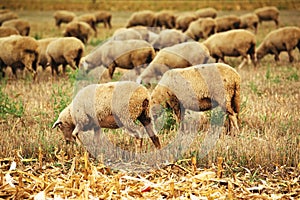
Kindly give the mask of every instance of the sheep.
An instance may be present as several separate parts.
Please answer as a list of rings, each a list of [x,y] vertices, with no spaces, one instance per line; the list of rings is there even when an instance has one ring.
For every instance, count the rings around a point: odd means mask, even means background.
[[[216,31],[217,32],[221,32],[234,29],[238,29],[240,25],[241,21],[239,17],[235,15],[227,15],[225,16],[215,18],[217,26]]]
[[[86,71],[90,70],[98,66],[102,65],[109,69],[110,78],[112,78],[116,67],[127,69],[131,69],[139,67],[145,64],[150,63],[155,56],[155,51],[152,46],[152,45],[147,42],[143,40],[126,40],[122,41],[114,40],[108,40],[103,44],[88,55],[83,58],[80,63],[80,68],[82,68]]]
[[[167,47],[173,46],[173,45],[188,41],[188,37],[180,31],[179,30],[171,29],[164,29],[159,33],[157,38],[151,43],[155,50],[159,50],[164,48]]]
[[[280,27],[279,26],[279,10],[274,6],[268,6],[260,8],[259,8],[254,11],[255,13],[258,17],[259,18],[259,22],[262,23],[264,21],[274,21],[276,25],[276,28]]]
[[[24,36],[28,36],[30,32],[30,25],[28,21],[27,20],[19,19],[15,19],[7,21],[2,24],[3,27],[11,27],[17,29],[20,34],[20,35]]]
[[[94,14],[86,13],[88,14],[85,14],[78,16],[73,19],[73,21],[78,21],[87,23],[94,31],[95,32],[95,36],[97,36],[96,20],[96,18]]]
[[[193,13],[184,13],[186,14],[182,14],[176,17],[175,26],[176,29],[182,30],[182,32],[184,32],[188,29],[189,25],[191,22],[196,20],[197,18],[197,16]]]
[[[156,22],[155,26],[157,27],[168,28],[166,29],[171,29],[175,27],[175,23],[176,19],[175,15],[170,11],[162,10],[164,11],[161,11],[157,13],[156,14]]]
[[[88,42],[89,38],[93,31],[91,27],[86,23],[84,22],[72,21],[66,25],[66,28],[63,34],[64,37],[75,37],[79,39],[85,44]]]
[[[209,17],[212,18],[216,18],[217,16],[217,10],[214,8],[209,7],[207,8],[198,9],[195,13],[198,19],[199,18],[205,18]]]
[[[0,14],[0,26],[6,21],[12,20],[13,19],[17,19],[18,17],[18,15],[16,13],[12,12],[5,12],[7,13]]]
[[[156,81],[158,81],[163,74],[170,69],[177,68],[185,68],[193,65],[206,63],[210,61],[210,56],[207,48],[203,45],[198,42],[192,41],[188,42],[181,43],[170,47],[167,47],[159,51],[153,60],[145,70],[139,76],[136,81],[137,83],[150,84]]]
[[[12,69],[13,74],[16,76],[16,70],[20,68],[20,69],[24,69],[24,68],[33,73],[33,78],[37,77],[36,76],[36,73],[38,57],[38,52],[37,50],[38,46],[37,41],[33,38],[28,36],[12,35],[12,36],[0,38],[0,44],[1,48],[0,55],[0,71],[3,71],[2,75],[4,78],[5,74],[4,69],[9,65]]]
[[[58,76],[59,72],[58,67],[61,63],[63,66],[63,72],[65,75],[66,67],[67,63],[71,68],[76,69],[76,66],[79,66],[79,62],[84,52],[84,48],[85,48],[84,44],[78,39],[74,37],[62,37],[64,38],[59,38],[49,43],[49,44],[46,50],[47,59],[49,64],[50,64],[52,71],[52,75],[54,75],[54,70]]]
[[[47,48],[50,43],[51,42],[59,38],[55,37],[49,37],[51,38],[46,38],[38,40],[37,39],[38,44],[38,48],[39,56],[38,64],[44,69],[48,66],[48,60],[46,52]]]
[[[126,28],[129,28],[135,26],[141,26],[154,27],[155,25],[155,17],[156,17],[154,12],[149,10],[144,10],[142,11],[136,12],[131,15],[127,23]]]
[[[161,108],[170,108],[174,112],[178,122],[184,122],[185,118],[185,111],[188,110],[197,111],[197,112],[210,110],[218,106],[220,106],[224,112],[228,114],[230,124],[229,131],[232,127],[239,131],[239,119],[238,115],[240,110],[240,87],[241,81],[240,76],[234,68],[226,64],[220,63],[213,63],[209,64],[205,64],[197,65],[182,69],[174,69],[167,71],[151,93],[150,107],[153,115],[154,123]]]
[[[251,28],[254,29],[254,33],[257,33],[257,29],[259,21],[259,20],[258,16],[254,13],[248,13],[246,14],[245,14],[241,16],[240,17],[241,22],[240,24],[240,28],[243,29]]]
[[[0,30],[0,37],[6,37],[12,35],[20,35],[18,31],[14,28],[8,27],[2,27],[1,25]]]
[[[55,20],[55,24],[58,28],[63,23],[68,23],[72,21],[76,16],[76,14],[70,11],[63,10],[60,10],[56,11],[53,15],[53,16]]]
[[[120,82],[113,82],[102,84],[92,84],[85,87],[78,92],[71,103],[62,111],[52,128],[58,127],[63,132],[64,136],[67,141],[77,141],[81,144],[81,141],[78,136],[81,131],[94,130],[94,135],[99,136],[101,128],[117,129],[123,127],[132,135],[137,138],[142,138],[146,131],[156,148],[160,149],[161,147],[159,140],[155,133],[151,119],[149,105],[150,95],[147,89],[143,86],[130,81],[122,81]],[[136,124],[137,119],[143,126]]]
[[[280,52],[285,51],[288,53],[290,62],[293,62],[294,58],[291,51],[297,47],[300,52],[300,28],[295,26],[288,26],[286,27],[280,28],[276,30],[272,31],[268,34],[267,35],[258,47],[256,51],[257,61],[261,60],[265,55],[270,54],[274,54],[275,56],[274,57],[275,61],[279,61],[279,56]]]
[[[109,11],[105,11],[104,10],[95,12],[94,13],[96,20],[96,24],[102,23],[104,24],[104,28],[108,28],[111,29],[112,27],[111,23],[112,15]]]
[[[114,33],[111,38],[113,40],[123,40],[134,39],[141,40],[143,39],[141,34],[137,31],[131,28],[119,28],[121,29],[117,29]]]
[[[0,14],[2,14],[10,12],[12,12],[8,9],[0,9]]]
[[[211,56],[216,59],[216,62],[218,62],[220,58],[225,64],[225,60],[224,57],[226,56],[230,56],[235,57],[242,56],[245,60],[240,64],[239,68],[241,68],[245,63],[244,61],[248,60],[248,56],[249,54],[254,65],[256,67],[255,52],[256,38],[254,34],[251,32],[247,30],[242,29],[238,29],[236,30],[232,30],[215,34],[210,36],[209,38],[202,42],[208,49],[210,53]]]
[[[205,39],[206,39],[211,35],[215,33],[216,29],[216,23],[214,19],[210,18],[200,18],[195,21],[191,22],[188,28],[184,33],[189,37],[197,41],[202,38]]]

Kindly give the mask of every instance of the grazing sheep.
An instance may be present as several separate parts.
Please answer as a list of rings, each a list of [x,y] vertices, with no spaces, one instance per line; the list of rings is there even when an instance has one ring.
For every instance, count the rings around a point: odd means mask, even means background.
[[[258,47],[256,51],[257,59],[258,61],[262,59],[265,55],[270,54],[274,54],[274,57],[275,61],[279,61],[279,56],[280,52],[285,51],[288,53],[290,62],[293,62],[294,58],[291,51],[297,47],[300,52],[300,28],[295,26],[288,26],[286,27],[280,28],[276,30],[272,31],[266,36],[262,42]]]
[[[15,19],[7,21],[2,24],[3,27],[11,27],[17,29],[20,34],[20,35],[24,36],[28,36],[30,32],[30,25],[28,21],[21,19]]]
[[[195,21],[191,22],[188,28],[184,33],[189,37],[197,41],[202,38],[205,39],[206,39],[211,35],[215,33],[216,29],[216,23],[214,19],[210,18],[200,18]]]
[[[46,53],[47,55],[47,59],[51,67],[52,71],[52,75],[53,75],[55,70],[57,76],[59,73],[58,68],[62,63],[63,67],[63,73],[65,73],[67,63],[71,68],[75,69],[79,64],[79,62],[84,52],[84,48],[85,48],[84,44],[78,39],[74,37],[62,37],[64,38],[59,38],[51,42],[50,43],[47,48]]]
[[[12,69],[13,74],[16,76],[16,70],[19,69],[24,69],[24,68],[33,73],[33,77],[35,78],[37,66],[38,56],[38,52],[37,50],[38,46],[37,42],[34,38],[26,36],[14,35],[12,35],[12,36],[0,38],[0,47],[1,45],[0,54],[0,71],[4,72],[3,73],[2,75],[4,78],[5,74],[4,69],[9,65]]]
[[[156,14],[156,22],[155,26],[164,28],[171,29],[175,27],[175,23],[176,19],[175,15],[170,11],[162,10],[164,11],[161,11],[157,13]]]
[[[279,10],[274,6],[267,6],[265,7],[259,8],[254,11],[257,16],[258,16],[260,24],[263,21],[274,21],[276,25],[277,29],[279,26]]]
[[[210,57],[209,53],[206,47],[198,42],[193,41],[191,42],[186,42],[182,43],[169,47],[167,47],[159,51],[153,60],[145,70],[141,74],[137,79],[137,83],[150,84],[160,79],[163,74],[170,69],[177,68],[185,68],[193,65],[207,63]]]
[[[232,30],[220,33],[217,33],[211,36],[202,43],[207,47],[209,51],[211,56],[216,59],[216,62],[218,62],[220,58],[225,64],[225,60],[224,57],[227,56],[235,57],[242,56],[245,60],[240,64],[239,68],[240,68],[246,63],[244,62],[248,60],[248,56],[249,54],[254,65],[255,66],[256,66],[255,55],[255,50],[256,40],[255,36],[252,32],[242,29],[238,29],[240,30]]]
[[[235,15],[225,15],[227,16],[217,17],[215,20],[217,25],[216,32],[221,32],[230,30],[234,29],[238,29],[240,26],[241,21],[239,17]]]
[[[93,31],[91,27],[86,23],[84,22],[72,21],[66,25],[66,28],[63,34],[64,37],[75,37],[79,39],[85,44],[88,42],[89,38]]]
[[[140,34],[142,38],[142,39],[148,42],[150,41],[150,35],[152,31],[148,30],[148,27],[142,26],[135,26],[128,29],[132,29],[140,33]]]
[[[73,20],[73,21],[77,21],[84,22],[90,25],[90,27],[94,30],[95,34],[96,37],[97,35],[96,20],[96,18],[94,14],[87,13],[89,14],[85,14],[75,17]]]
[[[254,13],[248,13],[246,14],[245,14],[241,16],[240,17],[241,22],[240,24],[240,28],[245,29],[249,28],[254,29],[254,33],[257,33],[257,29],[259,21],[259,20],[258,16]]]
[[[163,48],[172,46],[176,44],[182,43],[188,41],[188,37],[180,31],[179,30],[171,29],[164,29],[159,33],[157,38],[151,43],[155,50],[158,50],[163,49]]]
[[[114,33],[111,38],[113,40],[127,40],[132,39],[141,40],[143,39],[141,34],[137,31],[131,28],[119,28],[121,29],[117,29]]]
[[[195,13],[198,19],[199,18],[205,18],[209,17],[212,18],[216,18],[217,16],[217,10],[214,8],[209,7],[207,8],[198,9]]]
[[[76,14],[70,11],[62,10],[58,10],[60,11],[56,11],[53,15],[54,19],[55,19],[55,23],[57,27],[61,27],[59,26],[63,23],[68,23],[72,21],[76,16]]]
[[[145,64],[150,63],[155,56],[155,51],[152,46],[152,45],[147,42],[143,40],[126,40],[122,41],[114,40],[109,40],[103,44],[81,60],[80,67],[87,71],[102,65],[109,69],[110,78],[112,78],[116,67],[127,69],[131,69],[139,67]]]
[[[189,25],[191,22],[196,20],[197,18],[197,16],[193,13],[184,13],[186,14],[182,14],[176,17],[176,20],[175,25],[176,29],[182,30],[182,32],[184,32],[188,29]]]
[[[0,37],[6,37],[12,35],[20,35],[18,31],[14,28],[8,27],[2,27],[1,25],[0,30]]]
[[[239,130],[238,124],[239,124],[238,116],[240,108],[240,86],[241,82],[240,77],[236,70],[230,66],[222,63],[213,63],[209,64],[198,65],[182,69],[172,69],[165,73],[160,81],[151,94],[150,107],[155,121],[157,117],[156,115],[161,108],[171,108],[175,114],[178,122],[184,121],[184,115],[186,110],[198,111],[205,111],[213,109],[215,107],[220,106],[228,115],[229,121],[231,126],[229,128],[233,127]]]
[[[0,26],[6,21],[8,21],[13,19],[17,19],[18,17],[18,15],[13,12],[5,12],[7,13],[0,14]]]
[[[104,24],[104,28],[107,28],[107,26],[110,30],[112,27],[111,23],[112,15],[109,11],[98,11],[94,13],[94,14],[96,18],[96,24],[102,23]]]
[[[155,25],[155,19],[156,17],[154,12],[149,10],[143,10],[145,11],[141,11],[133,13],[130,17],[127,23],[126,28],[132,27],[135,26],[139,26],[154,27]]]
[[[134,82],[126,81],[120,82],[112,82],[104,84],[93,84],[83,88],[77,94],[71,103],[60,114],[56,122],[54,123],[52,128],[59,127],[67,141],[77,141],[81,143],[78,134],[83,131],[94,130],[94,134],[97,136],[100,132],[101,128],[117,129],[118,128],[123,127],[132,135],[137,138],[142,138],[146,131],[156,148],[160,149],[161,147],[159,140],[154,131],[153,125],[151,120],[149,107],[150,95],[145,87]],[[140,121],[142,125],[136,125],[136,120]]]
[[[50,43],[51,42],[59,38],[55,37],[52,37],[50,38],[46,38],[38,40],[37,39],[38,44],[38,48],[39,56],[38,64],[44,69],[48,66],[48,60],[46,52],[47,48]]]

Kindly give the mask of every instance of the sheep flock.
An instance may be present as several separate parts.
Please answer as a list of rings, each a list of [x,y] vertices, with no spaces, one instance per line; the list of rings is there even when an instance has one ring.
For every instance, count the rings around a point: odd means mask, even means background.
[[[61,129],[66,139],[79,141],[80,132],[86,131],[91,125],[103,128],[114,128],[124,127],[137,138],[142,138],[139,134],[148,135],[157,149],[163,148],[160,143],[157,131],[154,127],[156,119],[151,115],[157,112],[157,102],[163,107],[172,108],[178,124],[183,118],[186,108],[200,112],[211,110],[219,105],[229,117],[229,126],[226,130],[234,135],[238,134],[240,125],[240,88],[241,80],[238,71],[246,62],[251,60],[253,65],[248,66],[254,70],[259,67],[261,59],[268,54],[273,54],[278,62],[280,52],[284,51],[288,52],[290,62],[297,62],[292,55],[292,51],[297,48],[300,52],[300,28],[295,26],[285,26],[280,23],[280,12],[276,7],[270,6],[257,9],[243,15],[223,15],[214,8],[205,8],[183,13],[167,10],[157,12],[150,10],[144,10],[133,13],[127,20],[123,27],[114,27],[114,17],[110,11],[101,11],[78,14],[72,11],[60,10],[53,12],[53,29],[59,30],[60,35],[46,38],[34,38],[30,32],[32,24],[28,19],[23,19],[15,12],[3,9],[0,13],[0,68],[1,78],[17,79],[17,71],[29,71],[35,82],[39,79],[39,68],[44,71],[48,68],[52,70],[52,79],[65,78],[67,69],[79,71],[87,76],[95,70],[100,69],[101,73],[96,72],[94,83],[84,83],[70,105],[64,109],[53,126]],[[270,32],[259,45],[256,36],[260,31],[261,23],[267,23],[272,20],[276,26],[272,26]],[[105,32],[109,36],[92,51],[87,47],[99,34]],[[231,66],[225,61],[224,57],[242,57],[242,62],[239,66]],[[120,80],[114,81],[116,70],[126,74]],[[7,71],[10,67],[14,76],[8,77]],[[93,128],[95,137],[99,134],[99,128]],[[136,126],[137,119],[143,126]],[[116,94],[116,87],[121,94]],[[126,94],[129,96],[126,103]]]

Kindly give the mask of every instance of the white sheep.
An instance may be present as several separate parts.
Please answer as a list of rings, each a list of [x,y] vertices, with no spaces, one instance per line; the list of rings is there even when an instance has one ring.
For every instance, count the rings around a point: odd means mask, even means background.
[[[150,107],[155,121],[161,108],[171,108],[175,114],[178,122],[184,121],[184,114],[186,110],[198,111],[205,111],[213,109],[215,107],[220,106],[224,112],[228,115],[231,126],[229,128],[233,127],[239,129],[238,115],[240,110],[240,86],[241,82],[240,77],[236,70],[230,66],[222,63],[213,63],[209,64],[197,65],[182,69],[173,69],[166,72],[158,84],[151,93]]]
[[[238,29],[240,25],[241,21],[239,17],[235,15],[231,14],[230,15],[226,15],[224,16],[218,17],[214,20],[216,20],[217,29],[216,27],[216,32],[222,32],[234,29]]]
[[[249,28],[254,29],[254,33],[257,33],[257,29],[259,21],[259,20],[258,16],[254,13],[247,13],[245,14],[240,16],[241,23],[240,24],[240,28],[245,29]]]
[[[225,61],[224,57],[227,56],[235,57],[242,56],[244,60],[243,61],[240,65],[239,68],[241,68],[245,63],[248,59],[249,54],[254,65],[256,67],[255,51],[256,39],[255,35],[251,32],[247,30],[242,29],[238,29],[236,30],[232,30],[219,33],[212,35],[202,43],[207,47],[209,51],[211,56],[216,59],[216,63],[217,62],[221,59],[221,61],[225,63]]]
[[[175,26],[176,29],[182,30],[182,32],[185,32],[188,28],[190,23],[193,21],[197,20],[197,17],[195,13],[185,13],[181,14],[176,17]]]
[[[76,14],[70,11],[63,10],[59,10],[57,11],[53,14],[54,20],[55,18],[55,23],[57,27],[61,27],[59,26],[63,23],[68,23],[72,21],[76,16]]]
[[[11,27],[17,29],[20,34],[20,35],[24,36],[28,36],[30,32],[30,24],[27,20],[21,19],[15,19],[7,21],[2,24],[3,27]]]
[[[111,23],[112,15],[109,11],[103,11],[105,10],[101,11],[94,12],[94,14],[96,18],[96,24],[103,23],[105,28],[107,28],[107,27],[111,29],[112,27]]]
[[[145,87],[134,82],[126,81],[120,82],[112,82],[104,84],[93,84],[83,88],[77,93],[73,100],[60,114],[57,120],[53,125],[53,129],[58,126],[63,133],[67,141],[77,141],[81,144],[81,141],[78,136],[81,131],[94,130],[96,137],[100,132],[101,128],[117,129],[118,128],[123,127],[132,135],[137,138],[142,138],[147,133],[154,144],[156,148],[161,148],[159,140],[155,133],[152,122],[149,107],[150,95]],[[136,124],[137,119],[143,126]]]
[[[143,39],[141,34],[136,30],[132,28],[120,28],[116,30],[113,34],[111,38],[113,40],[124,40],[135,39],[139,40]]]
[[[1,25],[0,30],[0,37],[6,37],[12,35],[20,35],[18,31],[14,28],[8,27],[2,27]]]
[[[144,10],[142,11],[136,12],[131,15],[127,23],[126,28],[132,27],[135,26],[139,26],[154,27],[155,25],[155,21],[156,17],[154,12],[150,10]]]
[[[175,45],[180,43],[187,42],[189,38],[184,34],[181,31],[173,29],[164,29],[159,33],[157,38],[151,43],[154,48],[154,49],[158,50]]]
[[[36,77],[36,73],[38,57],[38,49],[37,51],[38,46],[37,41],[33,38],[28,36],[12,35],[12,36],[0,38],[0,47],[1,45],[0,54],[0,71],[4,71],[2,75],[4,78],[5,74],[4,69],[9,65],[12,69],[13,74],[16,76],[16,70],[19,69],[24,69],[24,68],[33,73],[33,77],[35,78]]]
[[[39,56],[38,64],[44,69],[46,68],[48,64],[48,60],[46,52],[48,46],[50,42],[54,41],[55,40],[59,38],[55,37],[49,37],[51,38],[46,38],[38,40],[37,39],[38,44],[38,48]]]
[[[182,43],[169,47],[167,47],[159,51],[151,63],[145,69],[137,79],[137,83],[141,83],[148,84],[156,81],[160,79],[163,74],[170,69],[179,68],[185,68],[194,65],[206,63],[209,61],[210,57],[208,49],[203,45],[198,42],[192,41],[190,42],[186,42]]]
[[[155,56],[155,51],[151,44],[143,40],[126,40],[122,41],[114,40],[109,40],[107,41],[81,60],[80,67],[87,71],[102,65],[109,69],[109,73],[111,78],[112,78],[116,67],[127,69],[131,69],[139,67],[145,64],[150,63]]]
[[[279,26],[279,11],[277,7],[273,6],[264,6],[266,7],[259,8],[254,11],[257,16],[258,16],[260,24],[263,21],[274,21],[276,25],[277,29]]]
[[[188,28],[184,33],[189,37],[197,41],[200,39],[207,39],[208,37],[216,32],[216,25],[217,27],[215,20],[211,18],[200,18],[196,20],[192,22],[191,22]]]
[[[74,37],[62,37],[64,38],[59,38],[51,42],[48,45],[46,52],[47,56],[48,63],[50,64],[52,71],[52,75],[54,75],[54,70],[58,76],[59,73],[58,68],[62,63],[63,67],[63,73],[65,73],[67,64],[68,65],[74,69],[79,66],[79,62],[81,58],[84,53],[85,46],[84,45],[80,40]]]
[[[274,57],[275,61],[279,61],[279,56],[280,52],[285,51],[288,53],[290,62],[293,62],[294,58],[292,54],[293,49],[297,47],[300,52],[300,28],[295,26],[288,26],[286,27],[280,28],[276,30],[272,31],[268,34],[267,35],[258,47],[256,51],[257,61],[261,60],[265,55],[270,54],[274,54]]]
[[[171,11],[165,10],[163,10],[157,13],[156,14],[156,22],[155,26],[158,27],[164,28],[171,29],[175,27],[175,24],[176,18],[173,12]]]
[[[96,16],[94,14],[90,13],[85,13],[87,14],[83,14],[79,16],[77,16],[72,20],[75,21],[84,22],[88,24],[89,24],[89,25],[94,31],[95,32],[95,36],[97,36],[96,20]]]
[[[66,28],[63,34],[64,37],[75,37],[79,39],[85,44],[88,42],[89,38],[93,32],[92,28],[86,22],[72,21],[66,25]]]
[[[211,7],[207,7],[207,8],[198,9],[195,13],[198,19],[199,18],[205,18],[209,17],[212,18],[216,18],[217,16],[217,11],[216,9]]]
[[[13,19],[17,19],[18,17],[18,15],[16,13],[12,12],[6,12],[1,14],[0,15],[0,26],[6,21],[8,21]]]

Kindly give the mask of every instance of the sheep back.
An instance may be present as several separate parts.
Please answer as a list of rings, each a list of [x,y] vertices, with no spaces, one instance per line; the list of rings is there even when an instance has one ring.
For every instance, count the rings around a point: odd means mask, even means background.
[[[133,13],[130,17],[127,23],[126,28],[132,27],[135,26],[142,26],[153,27],[155,24],[155,13],[153,11],[147,10],[143,10],[145,11],[141,11]]]
[[[259,22],[266,21],[274,21],[277,27],[278,27],[279,23],[279,11],[277,7],[273,6],[267,6],[265,7],[259,8],[254,11],[257,16],[258,16],[259,20]]]
[[[215,8],[210,7],[206,8],[198,9],[195,13],[198,19],[199,18],[208,18],[206,17],[215,18],[217,17],[217,10]]]
[[[189,25],[191,22],[196,20],[197,18],[197,16],[193,13],[184,13],[186,14],[182,14],[176,17],[175,26],[176,29],[182,30],[182,32],[184,32],[188,29]]]
[[[164,11],[161,11],[157,13],[156,14],[156,22],[155,26],[159,27],[168,28],[166,29],[171,29],[175,27],[175,24],[176,18],[172,11],[162,10]]]
[[[124,40],[135,39],[139,40],[143,39],[141,34],[137,31],[135,29],[129,28],[119,28],[121,29],[117,29],[114,33],[111,38],[113,40]]]
[[[2,26],[7,27],[12,27],[16,29],[17,29],[20,34],[20,35],[24,36],[28,36],[30,32],[30,25],[28,21],[21,19],[12,19],[14,20],[10,20],[3,23]]]
[[[186,35],[191,38],[197,41],[202,38],[206,39],[208,37],[216,32],[216,23],[214,19],[210,18],[200,18],[196,20],[192,22],[191,22],[188,28],[185,32]]]
[[[157,38],[151,43],[154,48],[154,49],[158,50],[175,45],[181,43],[186,42],[188,39],[188,37],[180,31],[179,30],[171,29],[164,29],[159,33]]]
[[[239,17],[235,15],[228,15],[224,16],[215,18],[217,26],[216,31],[217,32],[221,32],[239,28],[241,21]]]
[[[20,35],[18,31],[14,28],[9,27],[5,27],[1,26],[0,29],[0,37],[6,37],[12,35]]]
[[[6,21],[12,20],[13,19],[17,19],[18,17],[18,15],[16,13],[12,12],[6,12],[2,14],[0,14],[0,26]]]
[[[254,13],[246,13],[248,14],[243,14],[245,15],[240,16],[241,21],[240,26],[240,28],[245,29],[250,28],[254,29],[255,33],[257,32],[257,28],[259,21],[259,20],[258,16]]]
[[[55,12],[54,12],[53,16],[55,20],[56,26],[59,27],[60,27],[61,23],[68,23],[72,21],[76,16],[76,14],[70,11],[63,10],[59,10]]]
[[[75,37],[79,39],[85,44],[88,42],[89,38],[93,31],[92,29],[86,22],[72,21],[66,25],[66,28],[63,34],[66,37]]]

